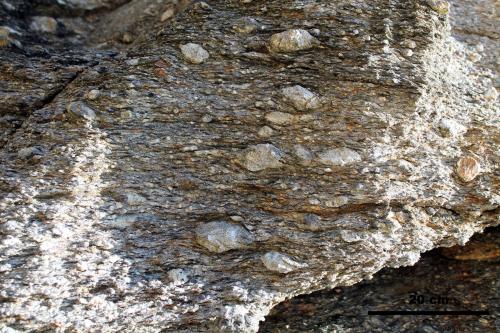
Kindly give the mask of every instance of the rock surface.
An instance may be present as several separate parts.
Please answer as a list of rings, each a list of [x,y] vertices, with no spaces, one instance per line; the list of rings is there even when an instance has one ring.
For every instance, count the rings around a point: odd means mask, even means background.
[[[498,264],[500,260],[489,255],[487,259],[480,256],[468,261],[446,260],[437,250],[425,254],[415,266],[396,269],[385,269],[375,275],[373,279],[350,287],[342,287],[301,296],[284,302],[273,309],[261,326],[258,332],[287,333],[339,332],[346,333],[363,333],[367,332],[382,333],[392,332],[413,333],[438,333],[448,332],[493,333],[498,331],[499,297],[500,299]],[[438,316],[384,316],[368,315],[368,311],[396,311],[394,310],[413,311],[429,310],[442,311],[489,311],[489,315],[473,316],[442,315]],[[492,248],[494,243],[499,250],[500,230],[485,234],[475,235],[470,243],[474,245],[476,255],[485,247]],[[457,246],[452,252],[460,253],[459,249],[465,250],[463,254],[468,253],[469,244],[464,247]],[[473,261],[477,259],[490,261]]]
[[[355,284],[382,269],[417,263],[420,253],[438,247],[465,243],[473,234],[498,223],[498,76],[498,34],[491,13],[495,2],[452,1],[448,14],[426,1],[266,1],[210,1],[206,5],[148,0],[118,1],[9,1],[1,1],[0,85],[0,330],[15,329],[21,331],[198,332],[203,331],[254,332],[271,308],[287,298],[321,289]],[[228,223],[239,232],[215,232],[225,251],[212,251],[195,232],[214,222]],[[187,62],[178,46],[190,43],[201,45],[211,53],[200,66]],[[26,17],[49,16],[58,21],[57,34],[29,30]],[[265,116],[273,112],[294,114],[287,123],[273,124]],[[339,157],[344,163],[321,163],[321,154],[334,151]],[[162,22],[161,15],[171,7],[176,14]],[[293,95],[283,93],[283,89],[300,86]],[[267,258],[276,260],[261,260],[268,252],[284,255]],[[299,34],[272,36],[300,28]],[[286,265],[288,273],[269,269]]]

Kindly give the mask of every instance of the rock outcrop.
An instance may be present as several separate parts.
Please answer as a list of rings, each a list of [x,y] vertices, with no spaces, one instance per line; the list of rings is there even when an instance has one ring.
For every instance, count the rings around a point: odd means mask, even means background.
[[[39,2],[1,0],[0,39],[0,329],[93,332],[198,332],[205,331],[254,332],[271,308],[286,299],[317,290],[354,284],[385,268],[415,264],[424,250],[464,243],[474,234],[499,223],[499,146],[497,76],[498,34],[490,16],[494,1],[453,1],[449,7],[444,1],[252,1],[160,2],[149,0],[115,1],[54,1]],[[32,23],[51,27],[31,29]],[[473,18],[486,16],[479,26]]]

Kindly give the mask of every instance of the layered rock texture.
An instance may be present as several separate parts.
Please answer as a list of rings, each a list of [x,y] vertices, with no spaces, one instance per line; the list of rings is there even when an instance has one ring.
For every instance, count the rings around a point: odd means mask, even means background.
[[[296,332],[304,333],[321,332],[361,333],[368,332],[380,333],[393,332],[416,333],[466,332],[471,333],[497,333],[499,325],[498,316],[500,312],[500,284],[498,266],[500,259],[500,246],[499,227],[484,234],[478,234],[464,247],[459,246],[432,251],[423,255],[421,260],[414,266],[395,269],[386,268],[376,274],[372,280],[362,282],[353,286],[335,288],[297,297],[282,303],[275,307],[260,326],[259,332],[285,333]],[[475,315],[397,316],[368,315],[368,311],[396,311],[456,311],[485,312],[480,316]],[[438,254],[443,251],[451,260]],[[492,248],[498,249],[495,254]]]
[[[243,1],[171,2],[147,0],[117,1],[37,1],[1,0],[0,53],[0,330],[106,332],[254,332],[272,307],[286,299],[316,290],[354,284],[384,268],[411,265],[418,261],[420,253],[439,246],[463,245],[473,234],[498,223],[499,142],[497,93],[498,49],[494,1],[331,1]]]

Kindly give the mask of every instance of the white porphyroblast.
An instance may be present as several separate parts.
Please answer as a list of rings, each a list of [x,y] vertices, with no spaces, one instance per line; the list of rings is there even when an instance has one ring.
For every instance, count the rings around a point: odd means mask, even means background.
[[[287,255],[278,252],[272,251],[262,256],[261,260],[266,268],[272,271],[275,271],[281,273],[289,273],[298,269],[307,267],[308,265],[303,263],[299,263]]]

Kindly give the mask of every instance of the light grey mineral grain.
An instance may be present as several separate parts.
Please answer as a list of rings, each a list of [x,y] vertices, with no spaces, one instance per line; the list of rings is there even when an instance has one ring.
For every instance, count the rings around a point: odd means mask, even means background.
[[[186,43],[188,44],[181,45],[180,48],[183,55],[186,60],[191,63],[196,64],[200,64],[206,61],[209,57],[210,56],[208,52],[201,45],[193,43]]]
[[[253,236],[245,228],[240,225],[221,221],[216,221],[203,224],[196,229],[196,239],[199,244],[211,252],[220,253],[231,250],[245,248],[253,242]]]
[[[30,27],[32,30],[44,33],[55,33],[57,29],[57,22],[54,18],[45,16],[36,16],[34,17],[33,17],[31,22]]]
[[[283,156],[282,152],[278,148],[271,144],[259,144],[254,146],[249,149],[244,157],[243,165],[250,171],[255,172],[260,171],[271,168],[278,168],[282,166],[281,160]]]
[[[320,106],[320,101],[317,95],[305,88],[299,85],[288,87],[282,89],[282,94],[286,102],[290,104],[296,109],[300,111],[306,111],[315,109]]]
[[[316,44],[316,40],[308,31],[301,29],[291,29],[286,31],[272,35],[269,42],[269,47],[272,52],[282,52],[284,53],[310,49]]]
[[[467,131],[467,128],[456,121],[457,120],[451,119],[446,118],[441,120],[439,124],[439,128],[441,132],[444,136],[451,137],[457,137],[463,134]]]
[[[183,269],[177,268],[179,269],[173,269],[169,271],[168,272],[168,277],[170,278],[174,285],[180,285],[188,281],[189,279],[189,272]]]
[[[96,119],[96,115],[95,111],[83,102],[81,101],[76,101],[72,102],[68,105],[67,110],[71,117],[87,121],[92,121]]]
[[[11,221],[7,221],[4,223],[0,224],[0,230],[6,233],[13,231],[20,228],[20,227],[19,223],[13,220],[9,220]]]
[[[249,34],[255,31],[258,27],[258,22],[254,19],[250,17],[245,17],[238,19],[233,26],[233,29],[237,32],[243,34]]]
[[[499,94],[496,87],[491,87],[485,92],[484,97],[487,101],[496,101],[499,95]]]
[[[343,241],[350,243],[362,241],[364,239],[364,235],[359,232],[354,231],[350,230],[341,230],[340,232],[340,236]]]
[[[294,117],[292,114],[287,113],[283,112],[275,111],[276,112],[271,112],[267,114],[266,114],[265,118],[270,122],[277,125],[285,125],[289,124],[293,121]]]
[[[127,192],[129,193],[125,193],[126,200],[127,204],[134,206],[135,205],[139,205],[145,202],[146,202],[146,198],[136,193],[132,192]]]
[[[337,166],[343,166],[355,163],[361,161],[361,156],[355,151],[351,149],[343,147],[345,148],[337,148],[328,150],[324,152],[319,155],[319,162],[326,165]]]
[[[213,121],[213,116],[209,114],[205,114],[201,119],[202,122],[205,123],[209,123]]]
[[[20,149],[17,153],[17,157],[21,159],[28,159],[38,155],[39,156],[44,155],[45,152],[43,148],[35,146],[31,147],[28,147]]]
[[[294,271],[308,266],[307,264],[298,262],[289,256],[276,251],[268,252],[261,257],[261,260],[265,267],[270,270],[273,271],[286,274]]]
[[[97,89],[91,89],[85,96],[86,98],[90,100],[94,100],[98,99],[101,94],[101,91]]]
[[[311,164],[313,159],[314,159],[314,154],[308,149],[302,145],[295,145],[294,148],[295,155],[299,158],[301,164],[304,165],[309,165]]]
[[[264,126],[259,129],[258,134],[259,136],[264,138],[272,136],[273,132],[274,132],[272,128],[268,126]]]
[[[321,218],[321,217],[315,214],[305,214],[304,219],[304,228],[312,231],[316,231],[320,230]]]

